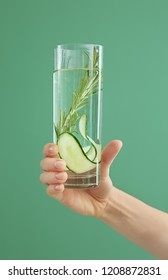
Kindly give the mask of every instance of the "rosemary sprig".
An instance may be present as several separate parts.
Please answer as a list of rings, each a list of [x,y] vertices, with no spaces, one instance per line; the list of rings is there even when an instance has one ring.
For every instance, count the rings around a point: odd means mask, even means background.
[[[98,85],[99,77],[98,59],[99,57],[95,47],[94,49],[93,62],[93,69],[95,73],[94,76],[90,75],[90,71],[88,67],[85,68],[87,69],[85,73],[85,74],[81,79],[80,83],[77,89],[72,95],[72,102],[69,111],[66,113],[65,111],[61,111],[60,116],[60,118],[58,122],[55,126],[55,130],[57,137],[58,138],[60,134],[66,131],[67,132],[71,132],[75,131],[76,127],[76,123],[79,118],[79,116],[78,111],[89,104],[88,100],[90,96],[96,94]]]

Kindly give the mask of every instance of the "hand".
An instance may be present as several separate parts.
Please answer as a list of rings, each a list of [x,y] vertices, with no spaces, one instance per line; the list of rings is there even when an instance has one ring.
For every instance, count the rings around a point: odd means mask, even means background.
[[[80,214],[98,217],[100,217],[103,210],[106,206],[108,199],[112,194],[112,182],[109,176],[109,170],[112,163],[114,159],[119,152],[122,146],[122,142],[118,140],[113,140],[105,147],[102,153],[102,157],[100,167],[100,182],[99,186],[95,188],[81,189],[68,189],[64,188],[64,184],[67,179],[67,174],[65,170],[66,165],[65,161],[57,157],[58,153],[58,149],[57,145],[53,144],[49,144],[45,145],[43,151],[45,158],[42,160],[40,165],[44,172],[40,176],[40,181],[47,185],[47,194]]]

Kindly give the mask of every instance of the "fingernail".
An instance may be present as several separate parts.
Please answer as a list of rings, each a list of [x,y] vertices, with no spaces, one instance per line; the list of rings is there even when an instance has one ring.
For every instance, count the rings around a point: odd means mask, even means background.
[[[64,179],[65,174],[61,172],[62,173],[56,173],[55,176],[56,179]]]
[[[53,153],[54,151],[54,146],[50,146],[48,150],[50,152],[48,153]]]
[[[63,162],[59,161],[56,161],[54,164],[55,168],[60,170],[65,168],[64,167],[64,166]]]
[[[54,188],[56,191],[60,191],[62,187],[62,185],[55,185]]]
[[[123,146],[123,142],[120,140],[121,144],[121,148]]]

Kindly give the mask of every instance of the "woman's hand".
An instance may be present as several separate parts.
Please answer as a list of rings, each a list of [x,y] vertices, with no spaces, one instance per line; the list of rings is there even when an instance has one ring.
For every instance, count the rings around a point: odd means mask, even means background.
[[[67,174],[65,170],[66,165],[65,161],[57,157],[58,153],[58,146],[54,144],[45,144],[43,152],[45,156],[40,165],[44,172],[40,176],[40,180],[42,183],[47,185],[47,194],[80,214],[92,216],[101,217],[103,210],[106,206],[108,198],[111,196],[112,188],[112,182],[109,176],[109,170],[112,163],[114,159],[119,152],[122,146],[122,142],[118,140],[113,140],[105,147],[102,153],[102,157],[100,167],[100,182],[99,186],[95,188],[81,189],[65,189],[64,184],[67,179]]]
[[[79,213],[85,215],[94,216],[100,219],[125,237],[154,255],[161,259],[168,259],[168,214],[150,206],[130,195],[114,187],[109,176],[109,170],[112,162],[122,147],[122,142],[118,140],[114,140],[109,143],[102,152],[102,157],[100,167],[100,183],[98,187],[85,189],[64,189],[64,184],[67,179],[67,174],[65,170],[66,163],[57,157],[58,153],[58,147],[53,144],[47,144],[44,148],[44,153],[45,157],[41,162],[41,167],[44,171],[40,177],[41,182],[47,185],[47,194]]]

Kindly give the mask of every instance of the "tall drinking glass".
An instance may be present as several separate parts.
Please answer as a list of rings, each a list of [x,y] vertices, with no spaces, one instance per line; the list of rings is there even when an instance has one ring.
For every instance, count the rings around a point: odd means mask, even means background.
[[[94,187],[99,184],[99,167],[101,159],[101,137],[102,115],[102,69],[103,47],[99,45],[89,44],[66,44],[56,46],[54,53],[53,93],[53,120],[54,124],[53,129],[54,142],[58,145],[59,157],[65,160],[66,164],[66,170],[68,174],[68,178],[65,184],[65,188],[85,188]]]

